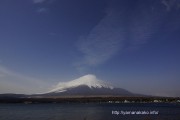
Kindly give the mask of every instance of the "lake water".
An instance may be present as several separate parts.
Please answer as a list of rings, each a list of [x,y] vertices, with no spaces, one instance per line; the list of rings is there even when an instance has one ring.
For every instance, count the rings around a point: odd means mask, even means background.
[[[0,104],[0,120],[180,120],[180,104],[156,103],[100,103],[87,103],[89,104],[83,103],[59,103],[55,104]]]

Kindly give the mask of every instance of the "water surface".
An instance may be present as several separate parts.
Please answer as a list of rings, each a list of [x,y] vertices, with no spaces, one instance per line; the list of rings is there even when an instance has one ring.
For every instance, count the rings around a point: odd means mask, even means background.
[[[180,105],[178,104],[162,103],[100,103],[67,103],[59,103],[57,104],[0,104],[0,120],[180,120]],[[142,112],[143,111],[147,112],[154,111],[154,114],[128,114],[124,115],[120,113],[122,112],[126,112],[128,113],[129,111],[133,112],[133,111],[138,113],[138,111]]]

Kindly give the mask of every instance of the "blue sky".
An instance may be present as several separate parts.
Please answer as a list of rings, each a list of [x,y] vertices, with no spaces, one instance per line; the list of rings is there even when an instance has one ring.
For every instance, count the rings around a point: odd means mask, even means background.
[[[178,0],[125,0],[38,0],[1,0],[0,3],[0,87],[0,93],[34,93],[46,91],[59,82],[72,80],[87,74],[94,74],[98,78],[112,83],[119,87],[135,92],[145,94],[171,96],[180,96],[180,61],[180,40],[180,1]]]

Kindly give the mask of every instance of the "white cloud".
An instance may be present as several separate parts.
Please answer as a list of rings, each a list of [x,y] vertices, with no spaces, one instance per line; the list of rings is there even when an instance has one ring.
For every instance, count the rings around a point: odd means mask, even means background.
[[[25,76],[23,75],[10,70],[4,67],[0,66],[0,93],[15,93],[30,94],[43,92],[48,91],[48,88],[51,84],[42,80],[30,77]]]

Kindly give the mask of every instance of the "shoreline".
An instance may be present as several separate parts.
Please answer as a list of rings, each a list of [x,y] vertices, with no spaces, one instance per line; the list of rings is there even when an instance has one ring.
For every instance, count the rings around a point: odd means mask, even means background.
[[[71,96],[61,97],[63,96],[55,97],[56,96],[50,97],[43,97],[38,96],[34,97],[1,97],[0,99],[0,103],[23,103],[27,104],[36,103],[180,103],[180,98],[176,97],[126,97],[108,96],[104,97],[94,96],[88,96],[90,97],[84,96]]]

